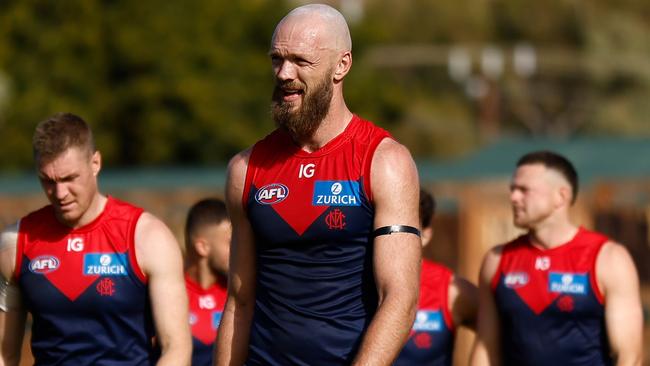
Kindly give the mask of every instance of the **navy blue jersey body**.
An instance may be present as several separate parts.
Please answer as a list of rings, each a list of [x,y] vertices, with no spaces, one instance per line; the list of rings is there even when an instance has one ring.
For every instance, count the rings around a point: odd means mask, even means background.
[[[420,295],[417,314],[408,340],[393,366],[451,366],[453,359],[453,352],[455,331],[449,304],[448,292],[453,274],[450,269],[440,264],[424,259],[422,265],[420,284]]]
[[[504,365],[538,365],[595,366],[612,364],[605,328],[603,298],[596,282],[595,264],[598,253],[608,238],[581,228],[571,241],[553,249],[541,250],[530,244],[527,236],[522,236],[505,246],[497,272],[492,283],[501,324],[501,352]]]
[[[373,275],[371,234],[373,227],[374,212],[369,191],[369,168],[375,148],[389,134],[355,115],[345,131],[316,152],[308,153],[296,147],[285,132],[278,130],[255,145],[249,162],[243,200],[255,235],[257,274],[255,311],[251,329],[248,365],[346,365],[351,363],[377,306],[377,295]]]
[[[70,229],[56,221],[51,205],[24,217],[20,223],[16,269],[16,277],[22,293],[26,307],[33,317],[31,345],[36,365],[80,365],[119,366],[154,365],[160,353],[153,341],[154,329],[146,280],[135,259],[134,231],[136,223],[143,210],[109,197],[103,212],[96,220],[80,228]]]

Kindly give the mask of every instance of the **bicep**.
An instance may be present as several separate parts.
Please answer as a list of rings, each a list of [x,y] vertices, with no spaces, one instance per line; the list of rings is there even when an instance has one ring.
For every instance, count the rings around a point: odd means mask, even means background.
[[[247,168],[250,151],[246,151],[234,157],[229,164],[226,186],[226,202],[233,229],[229,261],[229,296],[236,296],[240,301],[251,300],[254,296],[255,266],[255,259],[254,236],[253,231],[243,206],[243,195]]]
[[[11,310],[19,310],[22,306],[22,300],[20,291],[17,284],[13,283],[15,270],[18,224],[15,224],[5,229],[0,235],[0,310],[4,311]]]
[[[626,249],[618,244],[607,244],[601,251],[597,264],[597,275],[604,291],[605,305],[605,318],[608,336],[612,350],[617,354],[624,352],[632,352],[637,353],[641,350],[642,327],[643,319],[638,276],[632,259]]]
[[[478,290],[476,286],[467,280],[458,276],[454,276],[449,289],[450,298],[449,299],[451,312],[455,324],[466,326],[474,330],[476,329],[476,324],[478,304]]]
[[[6,227],[0,234],[0,280],[10,281],[13,277],[15,269],[17,243],[18,237],[18,223]]]
[[[184,282],[182,257],[179,246],[174,236],[164,223],[149,214],[143,213],[136,227],[136,254],[140,265],[147,278],[151,303],[157,333],[160,338],[164,347],[166,341],[182,334],[187,326],[187,297]]]
[[[388,139],[380,143],[374,156],[371,167],[371,187],[375,211],[374,228],[392,225],[405,225],[414,227],[419,229],[419,184],[417,170],[408,150],[394,141]],[[374,264],[376,280],[381,295],[383,285],[395,287],[399,286],[412,290],[412,286],[418,286],[421,251],[421,242],[419,236],[409,233],[395,233],[388,235],[382,235],[374,238]]]
[[[22,310],[15,310],[17,311],[0,312],[0,343],[3,365],[18,365],[20,358],[20,356],[24,334],[26,317],[26,312]]]
[[[482,264],[479,278],[477,324],[477,336],[475,342],[472,358],[472,365],[498,365],[500,357],[499,351],[500,339],[500,322],[496,303],[492,289],[492,280],[497,271],[500,259],[500,248],[495,248],[487,253]]]

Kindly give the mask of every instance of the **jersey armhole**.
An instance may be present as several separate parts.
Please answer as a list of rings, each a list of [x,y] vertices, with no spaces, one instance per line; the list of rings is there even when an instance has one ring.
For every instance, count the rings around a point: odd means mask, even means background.
[[[444,297],[445,301],[443,303],[443,316],[449,330],[453,333],[455,332],[456,324],[454,323],[453,316],[451,310],[449,306],[449,289],[452,283],[452,278],[456,276],[450,271],[445,272],[445,280],[446,286],[444,286]]]
[[[20,229],[21,221],[20,219],[17,224],[17,233],[15,254],[14,263],[15,266],[13,271],[12,278],[17,284],[20,276],[22,263],[22,259],[24,250],[24,240],[23,235]]]
[[[254,179],[254,176],[256,172],[253,161],[254,161],[254,155],[256,151],[257,144],[252,147],[246,166],[246,171],[245,176],[244,187],[242,191],[242,195],[241,199],[242,209],[244,213],[248,213],[248,197],[250,193],[250,188]]]
[[[143,272],[137,261],[135,239],[135,230],[138,222],[140,218],[144,211],[141,208],[134,216],[128,230],[128,237],[130,241],[128,250],[129,254],[129,260],[134,273],[143,284],[147,284],[148,280],[146,276]]]
[[[502,249],[499,259],[499,263],[495,272],[491,280],[490,285],[491,289],[493,293],[496,292],[496,289],[498,285],[499,280],[503,271],[503,266],[505,251],[505,247],[503,251]]]
[[[590,276],[591,287],[593,288],[594,294],[596,298],[601,305],[604,304],[604,297],[598,285],[596,267],[597,260],[600,253],[605,244],[607,243],[608,239],[606,238],[602,242],[598,244],[598,247],[593,257],[593,261],[591,265],[591,270],[592,276]]]
[[[391,136],[387,134],[383,134],[373,138],[370,143],[364,158],[363,167],[363,175],[364,179],[363,183],[365,192],[368,199],[371,204],[373,201],[371,186],[371,166],[374,154],[380,142],[387,138],[391,138]]]

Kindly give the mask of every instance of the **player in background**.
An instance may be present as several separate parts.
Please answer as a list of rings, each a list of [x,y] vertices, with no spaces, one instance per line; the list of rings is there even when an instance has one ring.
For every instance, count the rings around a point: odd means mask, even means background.
[[[212,359],[213,349],[226,298],[227,284],[228,261],[232,230],[230,221],[227,214],[225,204],[222,200],[214,198],[206,198],[195,203],[190,209],[187,215],[185,227],[186,258],[185,263],[185,282],[188,294],[190,315],[189,320],[193,339],[192,366],[212,366]]]
[[[510,198],[515,226],[524,229],[526,233],[506,244],[495,247],[485,255],[480,276],[478,330],[471,365],[582,365],[587,366],[610,365],[641,365],[643,319],[638,276],[633,262],[626,248],[602,234],[574,225],[569,218],[569,210],[576,199],[578,191],[578,175],[572,163],[562,155],[549,151],[535,151],[520,157],[510,185]]]
[[[36,365],[189,365],[191,352],[190,332],[187,322],[187,299],[184,285],[181,251],[172,233],[159,219],[137,207],[101,193],[98,188],[98,175],[101,169],[101,154],[96,150],[91,129],[79,116],[60,112],[37,125],[33,138],[33,147],[37,173],[44,192],[50,204],[25,216],[17,223],[5,229],[0,236],[0,307],[4,312],[0,330],[1,358],[4,365],[19,365],[27,311],[33,316],[31,347]]]
[[[394,366],[451,366],[453,361],[455,331],[458,326],[465,326],[475,331],[478,300],[478,294],[476,286],[467,280],[454,274],[449,268],[423,257],[420,282],[420,295],[417,314],[408,341],[396,361]],[[431,243],[434,235],[434,227],[433,222],[436,206],[436,202],[433,196],[425,190],[421,189],[420,193],[419,210],[422,230],[421,234],[423,248]]]

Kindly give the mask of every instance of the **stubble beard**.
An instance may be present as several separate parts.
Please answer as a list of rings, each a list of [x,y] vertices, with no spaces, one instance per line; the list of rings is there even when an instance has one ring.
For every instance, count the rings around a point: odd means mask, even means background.
[[[301,140],[306,139],[311,137],[320,125],[328,113],[333,95],[333,86],[329,77],[330,73],[326,73],[322,80],[314,87],[313,91],[307,90],[304,84],[297,82],[290,82],[282,84],[276,84],[272,98],[271,108],[273,117],[278,127],[282,128],[289,132],[294,139]],[[293,89],[300,89],[304,91],[303,99],[301,104],[296,111],[292,111],[293,104],[282,100],[283,95],[282,90],[283,87]]]

